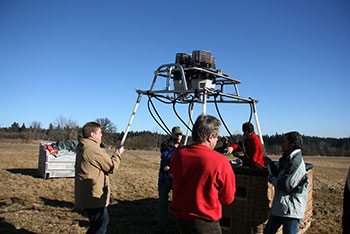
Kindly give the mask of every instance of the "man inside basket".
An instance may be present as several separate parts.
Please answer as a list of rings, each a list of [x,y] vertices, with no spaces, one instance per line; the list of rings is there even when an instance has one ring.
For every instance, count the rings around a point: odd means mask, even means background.
[[[243,137],[245,139],[237,144],[232,144],[225,149],[225,153],[229,154],[234,153],[232,154],[242,160],[244,166],[256,168],[264,168],[264,153],[261,142],[259,138],[254,131],[254,126],[249,122],[247,122],[242,125]]]

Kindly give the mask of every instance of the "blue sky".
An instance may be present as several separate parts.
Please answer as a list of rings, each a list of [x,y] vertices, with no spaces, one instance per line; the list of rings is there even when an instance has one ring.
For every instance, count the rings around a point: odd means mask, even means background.
[[[117,127],[118,131],[124,131],[137,98],[136,89],[148,90],[151,86],[154,72],[160,65],[174,62],[176,53],[182,52],[190,53],[194,50],[209,50],[216,59],[217,67],[243,82],[238,86],[241,96],[258,99],[257,109],[262,132],[269,135],[296,130],[307,136],[334,137],[350,137],[350,125],[346,123],[350,118],[349,104],[350,68],[350,1],[342,0],[277,1],[273,0],[229,1],[118,1],[62,0],[58,1],[36,0],[30,1],[0,0],[0,104],[1,110],[0,127],[9,127],[14,121],[28,125],[33,121],[39,121],[45,129],[61,116],[77,122],[79,126],[99,118],[109,118]],[[226,123],[233,133],[240,133],[241,124],[249,119],[250,111],[249,106],[223,104],[219,106]],[[147,110],[147,98],[143,97],[131,128],[137,130],[162,131],[153,120]],[[157,103],[157,108],[169,126],[181,125],[174,115],[171,106]],[[186,107],[179,106],[179,111],[187,122]],[[213,107],[208,105],[208,114],[217,115]],[[201,107],[195,106],[195,116],[200,115]]]

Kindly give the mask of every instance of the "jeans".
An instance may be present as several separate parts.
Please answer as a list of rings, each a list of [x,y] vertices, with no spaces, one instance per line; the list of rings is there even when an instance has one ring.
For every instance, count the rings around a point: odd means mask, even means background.
[[[107,230],[107,226],[109,222],[109,215],[107,209],[107,207],[102,207],[104,208],[100,208],[86,209],[90,223],[89,229],[87,230],[86,234],[105,234]]]
[[[159,183],[158,186],[159,198],[157,202],[156,209],[156,217],[157,223],[156,230],[159,231],[164,231],[165,227],[166,228],[168,220],[168,205],[169,193],[171,189],[172,188],[168,185],[163,183]]]
[[[176,218],[176,222],[178,230],[179,230],[180,234],[222,234],[221,225],[220,227],[219,221],[212,221],[200,219],[190,220],[184,220]]]
[[[299,228],[300,220],[300,219],[284,217],[280,217],[271,215],[269,218],[267,225],[265,227],[263,234],[276,234],[281,225],[283,225],[283,234],[297,234]]]

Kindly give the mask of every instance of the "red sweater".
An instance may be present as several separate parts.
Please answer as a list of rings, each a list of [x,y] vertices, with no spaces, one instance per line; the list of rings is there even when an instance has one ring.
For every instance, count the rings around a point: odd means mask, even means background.
[[[227,158],[204,145],[198,144],[176,149],[171,160],[170,170],[173,175],[173,200],[170,206],[170,210],[177,218],[184,219],[204,219],[214,221],[219,220],[222,216],[222,204],[229,204],[233,202],[236,189],[235,184],[235,176],[232,168]]]
[[[264,166],[264,162],[263,157],[264,159],[264,154],[261,142],[258,136],[254,133],[253,134],[246,139],[245,139],[244,143],[244,147],[243,147],[242,142],[239,142],[240,146],[246,149],[245,150],[247,154],[251,159],[259,164],[259,165]],[[251,167],[260,167],[254,163],[245,156],[241,157],[242,161],[243,161],[243,165]],[[229,146],[233,148],[233,151],[239,150],[237,144],[234,144]]]

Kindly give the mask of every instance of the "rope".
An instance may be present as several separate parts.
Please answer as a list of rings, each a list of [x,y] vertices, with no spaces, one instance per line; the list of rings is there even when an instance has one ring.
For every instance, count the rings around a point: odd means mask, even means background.
[[[157,124],[162,128],[164,132],[170,136],[171,136],[171,132],[166,125],[160,116],[153,103],[151,100],[151,95],[147,96],[149,97],[148,104],[148,109],[151,115]],[[160,125],[160,123],[155,117],[152,112],[150,108],[150,104],[152,105],[153,109],[162,123],[163,123],[164,126],[163,127],[161,123]]]
[[[170,104],[173,102],[171,101],[165,101],[160,98],[165,98],[166,100],[166,97],[154,95],[152,96],[157,99],[159,101],[166,104]]]
[[[250,104],[250,111],[251,109],[249,120],[248,122],[250,123],[252,118],[253,110],[253,108],[252,103],[248,103]]]
[[[191,110],[193,107],[194,103],[192,102],[190,102],[188,107],[188,111],[189,119],[193,127],[194,124],[191,116]]]
[[[181,98],[182,95],[179,95],[178,97],[174,99],[173,104],[173,110],[175,114],[178,118],[186,127],[186,128],[192,132],[192,128],[191,130],[188,126],[178,114],[176,110],[175,105],[178,99]]]

